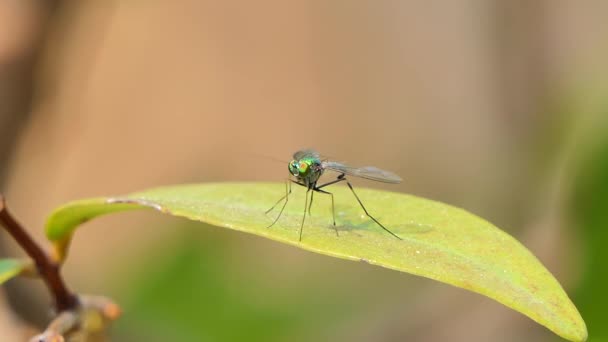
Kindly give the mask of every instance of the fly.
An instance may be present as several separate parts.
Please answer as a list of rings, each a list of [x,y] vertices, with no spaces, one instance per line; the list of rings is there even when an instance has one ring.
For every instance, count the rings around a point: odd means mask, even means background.
[[[288,169],[290,173],[295,179],[290,178],[286,185],[285,195],[278,200],[271,208],[266,211],[266,215],[273,210],[279,203],[283,202],[280,212],[273,222],[268,227],[272,227],[280,218],[291,194],[291,182],[307,188],[303,215],[299,235],[299,241],[302,241],[302,233],[307,211],[309,215],[313,200],[314,192],[330,195],[332,203],[333,225],[337,236],[339,235],[336,227],[335,218],[334,198],[333,193],[324,190],[325,187],[341,182],[346,182],[355,197],[366,215],[385,231],[401,241],[401,238],[388,229],[369,213],[354,190],[353,187],[346,177],[348,175],[386,183],[399,183],[403,180],[395,174],[372,166],[362,167],[354,167],[338,162],[322,159],[319,153],[311,149],[307,149],[296,152],[293,156],[293,160],[288,165]],[[332,170],[339,174],[336,179],[320,185],[317,183],[325,170]]]

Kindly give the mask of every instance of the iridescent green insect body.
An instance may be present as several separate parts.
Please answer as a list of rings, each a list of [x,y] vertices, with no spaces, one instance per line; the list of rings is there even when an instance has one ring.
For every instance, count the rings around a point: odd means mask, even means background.
[[[307,189],[303,215],[300,230],[299,240],[301,241],[303,228],[306,216],[306,212],[310,213],[313,200],[313,196],[315,192],[331,195],[333,220],[333,225],[337,236],[339,235],[336,227],[335,218],[334,198],[333,194],[322,189],[327,186],[343,181],[346,182],[355,197],[366,215],[387,232],[396,238],[401,239],[383,225],[369,213],[355,192],[350,182],[346,179],[346,175],[350,175],[386,183],[397,183],[401,182],[401,178],[393,173],[369,166],[360,168],[348,166],[342,163],[322,159],[319,153],[313,150],[302,150],[297,152],[293,155],[293,159],[288,165],[289,172],[295,179],[289,179],[286,183],[286,190],[285,195],[278,200],[266,213],[272,211],[278,204],[284,200],[281,210],[276,218],[268,228],[272,227],[280,218],[291,194],[291,183],[299,184]],[[317,184],[320,178],[326,169],[340,173],[335,180],[319,185]],[[307,199],[310,192],[310,201]]]

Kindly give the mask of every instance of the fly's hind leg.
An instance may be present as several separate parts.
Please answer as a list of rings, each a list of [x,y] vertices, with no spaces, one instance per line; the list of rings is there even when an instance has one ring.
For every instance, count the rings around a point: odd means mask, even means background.
[[[345,179],[348,186],[352,192],[355,197],[367,216],[370,218],[383,229],[390,234],[396,238],[400,240],[402,240],[401,238],[388,229],[383,225],[369,213],[355,192],[352,186],[349,181]]]

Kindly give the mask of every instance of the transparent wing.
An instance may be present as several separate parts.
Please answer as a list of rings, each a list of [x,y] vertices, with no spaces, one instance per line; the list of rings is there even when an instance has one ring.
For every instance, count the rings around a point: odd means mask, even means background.
[[[294,153],[293,158],[295,160],[299,160],[303,158],[320,158],[320,154],[316,151],[312,149],[304,149]]]
[[[358,167],[354,167],[346,165],[342,163],[331,161],[324,161],[322,164],[324,168],[349,175],[363,178],[376,181],[387,183],[399,183],[403,180],[399,176],[391,172],[380,169],[372,166]]]

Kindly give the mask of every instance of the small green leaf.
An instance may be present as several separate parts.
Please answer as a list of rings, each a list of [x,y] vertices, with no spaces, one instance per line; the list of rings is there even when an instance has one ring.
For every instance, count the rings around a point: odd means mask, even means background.
[[[338,236],[332,224],[331,201],[328,195],[315,194],[312,216],[306,218],[302,241],[299,241],[299,231],[304,208],[304,188],[295,187],[281,218],[273,227],[267,228],[279,212],[280,206],[266,216],[265,212],[285,193],[285,184],[249,183],[220,183],[216,184],[188,185],[160,188],[118,197],[99,198],[73,202],[56,210],[47,220],[46,236],[58,246],[66,246],[77,225],[96,216],[118,211],[148,207],[173,216],[177,216],[262,236],[307,250],[340,258],[364,262],[433,279],[482,294],[526,315],[566,339],[573,341],[585,341],[587,337],[586,327],[580,315],[560,285],[547,269],[524,247],[512,237],[486,221],[461,209],[437,202],[404,194],[358,188],[357,193],[371,214],[404,240],[399,240],[387,233],[366,217],[348,188],[337,186],[333,188]]]
[[[26,266],[27,268],[27,262],[22,260],[14,259],[0,259],[0,284],[4,284],[3,283],[18,275],[23,271]]]

